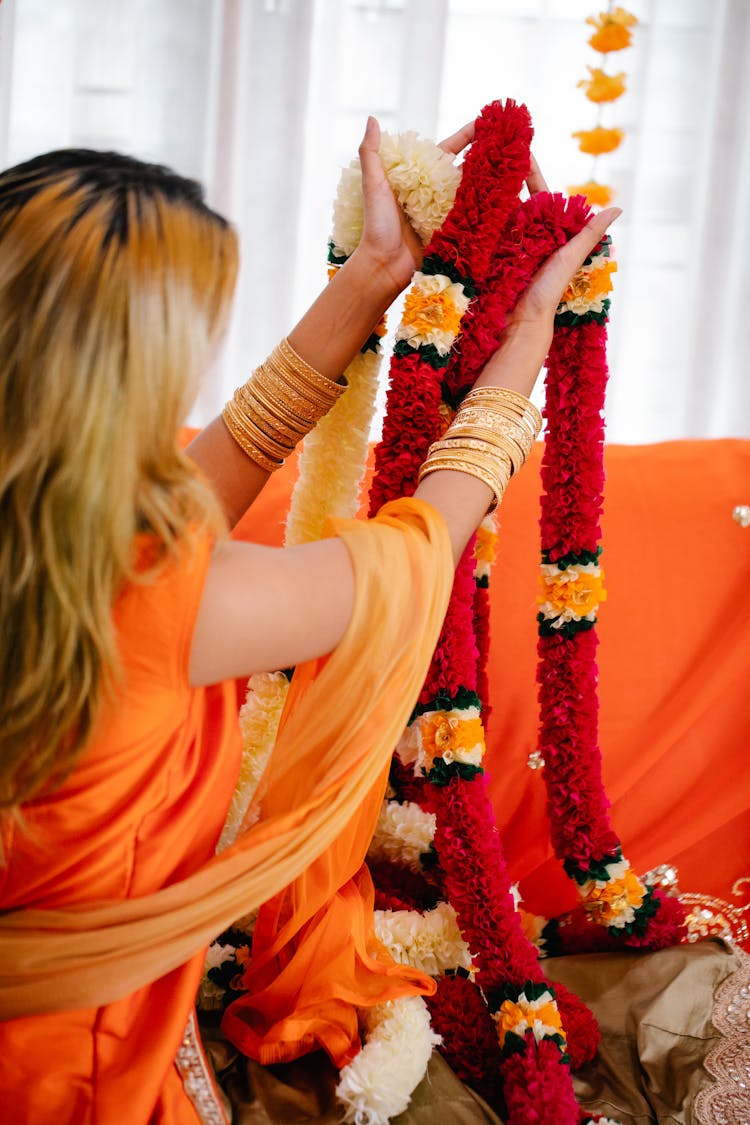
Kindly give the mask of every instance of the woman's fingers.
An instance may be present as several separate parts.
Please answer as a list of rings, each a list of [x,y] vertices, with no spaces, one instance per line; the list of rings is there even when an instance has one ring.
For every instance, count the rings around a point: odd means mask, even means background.
[[[601,240],[610,225],[622,212],[619,207],[611,207],[593,216],[582,230],[556,251],[538,270],[518,306],[520,314],[536,315],[553,313],[567,285],[588,256]]]
[[[379,123],[373,116],[368,116],[366,127],[358,152],[363,176],[363,185],[366,191],[367,183],[378,182],[385,177],[379,153],[381,134]]]
[[[457,155],[468,145],[473,141],[474,137],[475,123],[472,121],[466,124],[461,128],[449,137],[440,142],[438,147],[451,154]]]
[[[539,192],[548,192],[549,188],[536,160],[532,152],[530,156],[530,170],[526,180],[526,185],[530,194],[533,195]]]
[[[622,209],[618,207],[610,207],[594,215],[582,229],[559,250],[555,256],[560,255],[560,262],[563,272],[567,272],[566,283],[570,276],[582,265],[586,258],[601,240],[604,236],[608,228],[622,213]]]

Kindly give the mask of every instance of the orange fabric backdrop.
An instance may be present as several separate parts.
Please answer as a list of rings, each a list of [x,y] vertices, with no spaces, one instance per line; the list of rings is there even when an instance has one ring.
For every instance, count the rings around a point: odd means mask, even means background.
[[[750,441],[680,441],[646,446],[608,446],[605,456],[607,473],[602,560],[609,594],[601,612],[600,653],[601,740],[606,785],[613,805],[613,819],[629,858],[639,872],[666,861],[678,866],[681,890],[711,894],[733,902],[732,883],[750,873],[750,597],[750,532],[731,519],[734,505],[750,502]],[[551,853],[545,817],[543,778],[525,764],[536,739],[535,634],[540,444],[499,509],[500,534],[498,560],[491,582],[492,643],[489,675],[493,706],[488,732],[488,766],[492,796],[510,868],[531,910],[551,915],[574,903],[571,887]],[[275,475],[234,534],[274,545],[283,542],[283,523],[297,467],[293,461]]]

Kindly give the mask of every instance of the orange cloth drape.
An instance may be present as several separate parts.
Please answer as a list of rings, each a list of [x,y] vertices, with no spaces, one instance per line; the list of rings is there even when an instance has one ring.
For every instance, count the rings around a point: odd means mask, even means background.
[[[187,681],[190,639],[210,556],[210,544],[203,539],[190,556],[168,566],[153,584],[132,584],[118,601],[114,612],[126,688],[115,704],[105,706],[89,748],[61,789],[24,807],[25,832],[6,823],[4,864],[0,866],[0,911],[12,911],[2,921],[21,920],[27,907],[55,918],[58,912],[84,909],[89,902],[143,897],[190,875],[212,857],[239,769],[240,741],[233,684],[191,691]],[[127,983],[117,999],[92,992],[72,964],[64,990],[57,976],[56,957],[65,958],[65,936],[36,943],[31,930],[25,970],[16,962],[12,939],[0,955],[0,967],[6,986],[36,980],[41,1002],[31,1008],[7,1004],[0,1025],[0,1119],[20,1125],[94,1121],[115,1125],[126,1114],[128,1121],[195,1125],[195,1114],[173,1063],[203,969],[203,955],[197,946],[186,962],[150,983],[142,980],[128,996]],[[52,972],[45,983],[44,959],[52,962]],[[144,542],[142,563],[146,565],[150,545]],[[111,935],[115,966],[117,937]]]
[[[731,892],[736,880],[750,875],[750,704],[750,531],[731,519],[734,505],[750,504],[750,441],[726,439],[605,447],[606,482],[602,561],[609,596],[600,613],[600,725],[605,783],[613,805],[612,817],[627,854],[640,872],[663,862],[677,865],[683,891],[705,893],[739,905],[743,900]],[[491,650],[489,678],[493,709],[486,737],[491,794],[513,880],[519,881],[528,909],[549,915],[572,906],[576,895],[550,850],[542,776],[526,767],[537,740],[535,599],[539,558],[540,443],[528,463],[511,485],[498,512],[499,529],[498,560],[491,579]],[[292,466],[277,474],[261,508],[249,512],[236,530],[238,537],[265,534],[267,543],[279,542],[295,472]]]
[[[283,725],[271,762],[262,819],[230,848],[178,882],[144,896],[114,903],[76,904],[57,909],[23,909],[0,915],[0,1019],[111,1002],[186,962],[238,916],[268,900],[299,876],[312,902],[327,902],[340,886],[345,852],[355,872],[370,840],[372,811],[381,802],[390,754],[417,697],[437,639],[454,577],[445,521],[427,504],[405,499],[386,506],[374,521],[343,521],[335,526],[351,554],[355,577],[355,601],[350,627],[332,655],[299,668],[291,687]],[[325,965],[330,941],[337,972],[348,962],[354,971],[340,986],[347,1003],[371,1003],[431,988],[431,982],[405,967],[375,961],[378,953],[369,936],[366,883],[358,876],[342,893],[335,926],[328,926],[317,952]],[[307,898],[291,898],[288,911],[308,915]],[[306,981],[298,975],[286,985],[295,998]],[[346,1019],[331,1024],[356,1036]],[[337,1054],[346,1049],[339,1041],[330,1050]],[[290,920],[289,933],[297,932],[298,924]],[[348,942],[352,952],[339,954]]]

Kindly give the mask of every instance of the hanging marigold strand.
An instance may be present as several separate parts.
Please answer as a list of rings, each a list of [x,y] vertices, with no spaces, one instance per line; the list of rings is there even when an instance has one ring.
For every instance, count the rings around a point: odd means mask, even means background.
[[[595,206],[607,206],[614,197],[613,189],[597,179],[598,157],[616,150],[621,144],[625,135],[623,129],[606,127],[602,124],[603,108],[622,97],[626,87],[624,71],[613,74],[607,72],[609,56],[630,46],[632,41],[632,28],[638,21],[633,14],[609,1],[607,9],[595,16],[588,17],[587,22],[594,30],[588,40],[589,45],[602,57],[598,66],[588,67],[589,77],[580,81],[577,85],[583,89],[587,99],[598,107],[596,122],[592,128],[577,131],[571,134],[577,140],[580,151],[593,157],[589,181],[567,188],[570,195],[583,195],[589,204]]]

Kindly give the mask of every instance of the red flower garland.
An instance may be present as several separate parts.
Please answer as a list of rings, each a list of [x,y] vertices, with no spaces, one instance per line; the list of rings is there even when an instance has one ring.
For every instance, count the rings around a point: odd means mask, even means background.
[[[487,106],[477,123],[476,138],[468,155],[454,210],[426,251],[422,273],[443,273],[469,291],[487,285],[464,319],[460,348],[454,348],[446,363],[429,350],[398,346],[391,367],[391,385],[382,442],[376,454],[376,471],[371,497],[372,511],[401,491],[412,491],[428,445],[442,432],[441,400],[454,405],[496,346],[508,312],[538,266],[556,246],[565,242],[575,221],[576,204],[567,205],[561,198],[533,199],[519,206],[516,198],[529,167],[530,124],[525,110],[511,102]],[[429,805],[437,815],[435,845],[448,894],[478,969],[478,978],[492,1009],[534,987],[554,997],[554,990],[544,980],[535,951],[524,935],[514,904],[484,778],[446,767],[438,771]],[[473,550],[471,544],[459,565],[446,622],[420,702],[423,708],[452,708],[455,695],[476,687],[478,654],[474,628]],[[560,1042],[515,1038],[523,1058],[523,1082],[529,1087],[527,1070],[535,1074],[558,1121],[576,1123],[579,1116]],[[519,1055],[505,1052],[502,1065],[511,1122],[527,1122],[525,1094],[515,1088]],[[579,1044],[578,1053],[590,1058],[596,1045]],[[577,1020],[576,1028],[587,1027],[585,1020]],[[439,371],[445,367],[441,391]]]
[[[610,944],[596,936],[596,929],[605,926],[616,943],[655,950],[685,939],[684,911],[674,899],[667,899],[638,881],[623,860],[620,842],[610,823],[602,776],[598,736],[597,671],[595,619],[574,620],[557,629],[540,616],[538,679],[540,714],[539,752],[543,760],[552,841],[555,853],[580,888],[587,919],[554,920],[543,932],[548,952],[601,948]],[[606,324],[608,304],[599,312],[560,316],[548,362],[546,413],[548,423],[542,466],[543,492],[540,523],[543,561],[561,568],[597,564],[604,483],[603,451],[604,437],[603,405],[608,374],[606,358]]]

